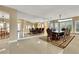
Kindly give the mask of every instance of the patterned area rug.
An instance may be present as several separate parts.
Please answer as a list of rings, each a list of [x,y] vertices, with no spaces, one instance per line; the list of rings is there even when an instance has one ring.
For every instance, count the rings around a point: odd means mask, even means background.
[[[52,40],[51,42],[47,41],[47,37],[45,36],[39,38],[47,42],[59,47],[64,49],[65,48],[66,48],[71,41],[72,41],[75,36],[68,36],[65,38],[63,38],[59,40]]]

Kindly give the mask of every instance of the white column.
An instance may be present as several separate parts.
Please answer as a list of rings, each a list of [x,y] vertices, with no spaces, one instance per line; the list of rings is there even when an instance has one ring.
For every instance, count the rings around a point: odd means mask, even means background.
[[[18,38],[17,33],[17,20],[16,13],[14,12],[10,14],[10,41],[13,41],[11,40],[15,41],[16,40],[17,42],[17,36]]]
[[[47,36],[47,31],[46,31],[48,27],[48,22],[45,22],[44,25],[45,26],[44,29],[44,36]]]
[[[21,35],[20,33],[21,37],[22,39],[24,34],[23,32],[25,31],[23,30],[24,28],[24,20],[22,20],[21,23]]]

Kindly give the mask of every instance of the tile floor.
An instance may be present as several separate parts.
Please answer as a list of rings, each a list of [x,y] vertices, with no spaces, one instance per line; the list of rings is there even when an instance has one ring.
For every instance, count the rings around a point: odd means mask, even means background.
[[[0,43],[0,53],[3,54],[37,54],[35,53],[40,54],[38,53],[43,54],[43,53],[46,54],[63,54],[61,53],[67,54],[72,53],[70,54],[75,53],[79,53],[79,35],[75,36],[75,37],[69,45],[64,49],[62,49],[58,47],[46,42],[41,40],[37,37],[28,38],[24,38],[24,40],[19,40],[15,42],[11,43],[10,44],[7,40],[5,41],[4,39],[4,44],[1,40]]]
[[[76,35],[75,37],[67,47],[65,48],[63,53],[68,54],[79,54],[79,35]]]

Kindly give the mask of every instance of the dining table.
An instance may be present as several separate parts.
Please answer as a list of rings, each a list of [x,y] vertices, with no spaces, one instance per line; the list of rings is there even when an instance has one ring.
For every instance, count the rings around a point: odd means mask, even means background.
[[[56,31],[51,32],[54,33],[56,35],[57,39],[61,39],[59,38],[61,37],[64,35],[64,31],[61,30],[61,31],[56,30]]]

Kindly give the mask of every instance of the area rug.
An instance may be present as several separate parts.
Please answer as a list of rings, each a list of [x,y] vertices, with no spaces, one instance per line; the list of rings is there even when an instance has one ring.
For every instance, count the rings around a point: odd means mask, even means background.
[[[68,36],[65,38],[63,38],[59,40],[52,40],[51,42],[47,41],[47,37],[45,36],[41,37],[38,38],[41,39],[49,43],[59,47],[64,49],[65,48],[67,47],[69,43],[73,40],[75,36]]]

